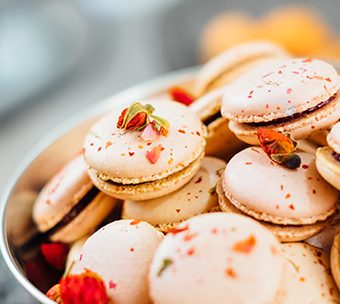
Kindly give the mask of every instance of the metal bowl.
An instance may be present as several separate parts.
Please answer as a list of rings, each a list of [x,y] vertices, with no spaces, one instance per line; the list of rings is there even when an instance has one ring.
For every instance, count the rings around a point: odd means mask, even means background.
[[[95,105],[83,111],[61,125],[42,140],[28,155],[13,175],[4,191],[1,202],[2,203],[0,217],[1,222],[0,233],[0,245],[2,254],[7,265],[12,273],[22,286],[35,298],[42,303],[55,303],[46,297],[44,293],[49,286],[55,282],[60,274],[47,273],[38,279],[42,280],[43,285],[33,284],[27,274],[27,263],[39,248],[39,241],[31,243],[31,249],[27,249],[25,244],[37,233],[31,218],[31,211],[34,200],[37,194],[42,187],[54,173],[74,155],[82,149],[83,140],[85,135],[93,123],[102,115],[110,111],[115,107],[123,105],[133,101],[151,97],[165,97],[167,90],[170,86],[188,81],[193,78],[196,69],[192,68],[170,74],[138,86],[132,88]],[[34,273],[37,266],[34,264],[30,266]],[[39,256],[35,262],[42,262]]]

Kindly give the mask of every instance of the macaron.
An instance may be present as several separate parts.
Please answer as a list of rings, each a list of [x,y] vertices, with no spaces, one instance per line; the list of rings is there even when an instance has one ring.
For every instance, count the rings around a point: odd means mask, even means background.
[[[334,238],[331,250],[330,257],[331,270],[335,281],[340,291],[340,233],[338,233]]]
[[[316,162],[317,168],[322,177],[334,187],[338,190],[340,190],[340,122],[337,122],[332,128],[327,137],[328,146],[323,147],[318,149],[316,155]]]
[[[83,237],[72,244],[68,253],[66,261],[65,270],[64,274],[67,275],[71,271],[75,264],[79,261],[81,253],[81,250],[83,245],[88,238],[90,236],[85,236]]]
[[[133,103],[126,107],[119,107],[104,117],[92,127],[85,139],[84,148],[84,155],[89,168],[89,175],[96,186],[107,194],[121,199],[144,200],[159,197],[175,191],[190,181],[200,167],[200,161],[204,154],[206,129],[197,116],[185,106],[176,102],[164,100],[153,100],[140,103]]]
[[[107,217],[116,205],[116,199],[106,195],[98,190],[93,184],[87,173],[87,166],[81,154],[66,164],[43,188],[39,194],[34,204],[32,213],[33,219],[36,224],[39,231],[47,236],[53,241],[70,243],[75,241],[85,235],[92,233],[97,226]]]
[[[311,154],[302,151],[296,153],[301,159],[301,166],[296,169],[289,169],[272,161],[260,147],[250,147],[235,155],[227,165],[218,188],[219,202],[222,211],[231,212],[236,209],[258,220],[273,224],[271,228],[275,230],[281,241],[304,240],[321,231],[327,225],[327,220],[336,210],[339,196],[337,191],[323,180],[316,170],[315,163],[315,157]],[[231,210],[230,206],[236,208]]]
[[[280,253],[279,243],[273,235],[265,228],[252,219],[240,215],[221,213],[209,213],[192,218],[180,224],[174,232],[167,234],[155,253],[151,266],[149,277],[151,297],[155,303],[180,303],[185,304],[190,303],[242,303],[246,304],[269,303],[275,303],[279,296],[284,270],[284,261]]]
[[[128,200],[124,201],[122,219],[139,219],[147,222],[154,226],[160,231],[165,232],[175,228],[179,223],[194,216],[215,210],[218,205],[217,196],[215,190],[217,181],[225,167],[226,163],[219,159],[211,157],[205,157],[202,160],[200,169],[191,180],[191,181],[177,191],[162,197],[150,200],[142,201],[134,201]]]
[[[267,127],[280,132],[287,132],[296,140],[306,138],[329,127],[339,119],[340,113],[339,77],[333,66],[320,60],[303,58],[301,59],[280,59],[264,62],[249,70],[225,88],[221,111],[223,116],[230,120],[229,127],[241,140],[254,145],[258,144],[257,131],[258,127]]]
[[[147,223],[128,220],[120,220],[111,223],[101,228],[86,241],[82,247],[79,262],[75,264],[72,273],[81,273],[87,270],[93,271],[99,275],[105,283],[107,294],[111,301],[116,304],[127,303],[143,304],[151,302],[149,295],[147,278],[150,265],[154,254],[164,235]]]
[[[282,297],[279,302],[283,304],[308,303],[316,303],[320,304],[337,303],[340,301],[340,294],[330,273],[329,258],[326,253],[319,249],[310,245],[302,243],[286,243],[281,245],[283,255],[284,255],[286,262],[284,281],[284,285]]]

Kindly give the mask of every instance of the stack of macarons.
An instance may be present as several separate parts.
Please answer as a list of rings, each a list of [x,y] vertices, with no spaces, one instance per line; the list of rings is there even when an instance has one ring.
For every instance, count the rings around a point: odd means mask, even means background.
[[[188,106],[165,98],[135,101],[122,107],[116,107],[92,126],[85,138],[83,152],[72,160],[44,186],[34,204],[33,218],[41,234],[52,241],[71,244],[64,278],[48,294],[51,299],[63,299],[67,281],[95,280],[106,300],[102,302],[92,299],[92,303],[172,303],[285,303],[336,303],[340,301],[339,241],[340,225],[339,205],[340,105],[338,93],[340,82],[336,71],[329,63],[309,58],[291,58],[280,48],[267,42],[253,42],[230,49],[204,66],[193,81],[196,99]],[[327,147],[320,147],[309,139],[320,132],[327,135]],[[73,297],[87,303],[80,295],[73,293]]]

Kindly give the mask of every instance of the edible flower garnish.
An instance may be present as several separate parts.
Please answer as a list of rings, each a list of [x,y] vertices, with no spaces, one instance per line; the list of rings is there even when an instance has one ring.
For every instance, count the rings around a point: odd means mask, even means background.
[[[68,275],[60,280],[59,284],[54,285],[45,295],[57,303],[66,304],[105,304],[109,303],[109,299],[106,290],[105,285],[103,281],[99,275],[87,269],[84,273],[78,274]]]
[[[271,160],[286,167],[290,169],[295,169],[299,167],[301,163],[301,159],[298,155],[294,153],[297,143],[288,136],[290,135],[286,135],[268,128],[259,128],[257,131],[257,135],[260,142],[261,147]]]
[[[147,151],[146,154],[147,159],[148,159],[151,164],[155,164],[158,160],[160,156],[161,152],[163,149],[164,148],[160,145],[159,145],[155,147],[150,151]]]
[[[69,251],[69,247],[65,244],[61,243],[43,243],[45,244],[41,244],[41,251],[46,261],[54,268],[59,271],[63,271],[65,266],[66,259]]]
[[[142,131],[146,129],[150,124],[154,131],[155,131],[160,135],[166,136],[168,132],[169,128],[169,124],[167,120],[158,116],[152,114],[155,110],[153,106],[149,104],[143,105],[139,102],[135,102],[128,107],[123,110],[118,120],[117,124],[117,128],[122,129],[126,131]],[[148,131],[152,130],[149,127]]]
[[[171,87],[168,92],[172,99],[185,105],[188,106],[196,99],[191,94],[184,89],[176,86],[175,87]]]
[[[234,244],[232,249],[235,251],[246,254],[250,253],[252,251],[256,244],[256,240],[254,236],[252,235],[250,235],[250,236],[244,239],[239,241]]]

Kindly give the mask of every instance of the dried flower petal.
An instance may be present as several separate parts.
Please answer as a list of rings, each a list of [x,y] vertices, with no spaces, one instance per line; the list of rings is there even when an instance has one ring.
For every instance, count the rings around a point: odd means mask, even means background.
[[[169,122],[165,119],[155,115],[151,115],[151,116],[153,119],[152,123],[154,128],[155,128],[160,135],[162,135],[167,136],[167,135],[169,131]]]
[[[162,262],[162,264],[157,274],[158,277],[160,277],[165,270],[173,264],[173,260],[170,258],[164,258]]]
[[[246,254],[250,253],[252,251],[256,244],[256,240],[254,236],[252,235],[251,235],[247,238],[242,240],[235,243],[232,248],[235,251]]]
[[[64,270],[66,259],[69,251],[69,247],[65,244],[59,243],[44,243],[46,244],[41,244],[41,251],[45,259],[51,266],[57,270],[62,271]]]
[[[46,296],[55,302],[59,304],[60,303],[62,303],[60,288],[60,284],[57,284],[50,288],[46,294]]]
[[[146,154],[147,159],[148,159],[151,164],[155,164],[158,160],[160,156],[160,154],[163,149],[164,148],[160,145],[159,145],[155,147],[150,151],[147,151]]]
[[[294,169],[299,167],[301,162],[300,157],[296,154],[293,153],[296,147],[296,142],[291,139],[289,135],[285,135],[279,132],[266,128],[259,128],[257,131],[257,135],[261,146],[264,151],[269,157],[270,159],[279,164],[281,164],[289,168]]]
[[[152,142],[156,140],[160,135],[160,134],[156,128],[154,122],[154,120],[152,123],[148,124],[144,130],[141,136],[143,140],[148,141],[152,141]]]
[[[182,88],[178,87],[171,87],[169,90],[169,94],[173,100],[174,100],[183,104],[187,106],[191,104],[195,99],[191,94]]]

